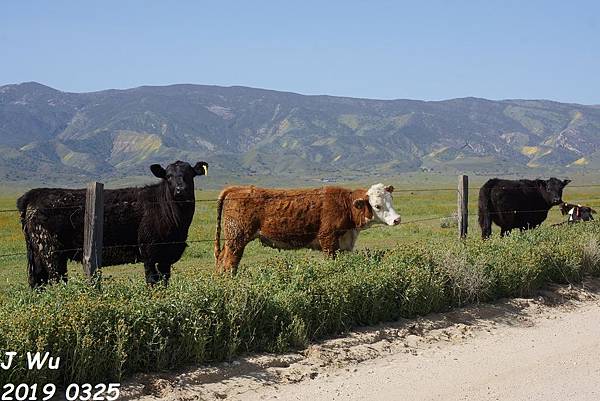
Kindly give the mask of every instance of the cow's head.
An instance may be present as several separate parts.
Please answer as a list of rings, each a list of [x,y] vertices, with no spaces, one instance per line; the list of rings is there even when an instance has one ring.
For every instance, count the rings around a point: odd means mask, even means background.
[[[176,199],[185,199],[193,195],[194,187],[194,176],[206,175],[208,170],[208,164],[202,161],[197,163],[193,168],[188,162],[177,161],[164,168],[159,164],[154,164],[150,166],[152,173],[157,177],[162,179],[166,184],[171,195]]]
[[[558,205],[562,203],[562,198],[563,188],[572,180],[560,180],[553,177],[547,180],[537,180],[538,185],[542,196],[548,204],[553,206]]]
[[[586,206],[571,204],[567,203],[563,203],[560,207],[561,213],[564,215],[569,215],[569,221],[589,221],[594,220],[593,215],[597,213],[593,208]]]
[[[594,220],[593,214],[597,213],[595,210],[590,207],[584,206],[580,206],[579,209],[579,216],[582,221],[590,221]]]
[[[401,220],[400,215],[393,209],[393,200],[392,198],[393,186],[385,186],[380,183],[371,186],[367,192],[367,200],[373,211],[374,218],[380,222],[391,226],[399,224]]]

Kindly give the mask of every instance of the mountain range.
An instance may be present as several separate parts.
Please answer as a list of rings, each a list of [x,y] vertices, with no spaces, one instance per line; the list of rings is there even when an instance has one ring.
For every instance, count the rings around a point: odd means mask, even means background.
[[[0,181],[27,180],[45,181],[148,175],[148,166],[153,163],[167,163],[178,159],[191,161],[206,160],[218,176],[236,175],[352,177],[376,172],[395,173],[417,170],[495,172],[543,169],[587,169],[600,167],[600,106],[561,103],[547,100],[507,100],[495,101],[477,98],[464,98],[439,101],[400,100],[379,100],[326,96],[316,96],[251,88],[196,85],[144,86],[132,89],[79,93],[63,92],[35,82],[0,86]]]

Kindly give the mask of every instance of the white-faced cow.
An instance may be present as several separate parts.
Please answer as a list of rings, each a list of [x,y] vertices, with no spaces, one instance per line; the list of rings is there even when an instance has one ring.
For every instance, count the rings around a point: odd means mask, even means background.
[[[562,215],[569,215],[568,222],[590,221],[594,220],[593,214],[597,214],[595,210],[588,206],[584,206],[579,204],[562,203],[560,208]]]
[[[492,222],[498,225],[501,229],[501,235],[503,236],[515,228],[525,230],[539,226],[547,217],[548,212],[551,207],[562,203],[562,196],[563,188],[571,181],[552,178],[545,180],[506,180],[494,178],[488,181],[481,187],[479,194],[479,222],[482,233],[482,238],[488,238],[492,232]]]
[[[392,226],[400,223],[400,217],[391,204],[393,187],[376,184],[367,189],[352,190],[336,187],[325,187],[317,189],[302,189],[286,190],[266,189],[249,186],[229,187],[223,190],[219,196],[217,206],[217,223],[214,250],[217,269],[235,273],[247,244],[257,238],[264,245],[279,249],[290,249],[309,248],[319,250],[333,258],[338,250],[351,251],[354,247],[359,232],[378,222]],[[220,247],[221,227],[223,225],[224,247]]]
[[[178,161],[164,168],[157,164],[150,166],[152,173],[162,181],[148,186],[108,190],[104,190],[104,227],[102,261],[103,266],[144,262],[146,282],[152,284],[162,281],[168,283],[172,264],[179,260],[186,246],[188,231],[195,209],[194,176],[206,175],[208,164],[200,161],[193,167],[186,162]],[[67,280],[67,260],[81,261],[83,241],[86,190],[82,189],[40,188],[27,191],[17,202],[27,248],[29,285],[34,288],[52,281]]]

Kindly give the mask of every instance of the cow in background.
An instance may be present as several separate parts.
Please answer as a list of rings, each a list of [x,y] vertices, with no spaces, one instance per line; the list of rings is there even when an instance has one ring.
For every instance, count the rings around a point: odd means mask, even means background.
[[[393,207],[392,202],[393,187],[376,184],[367,189],[350,190],[338,187],[325,187],[317,189],[296,189],[288,190],[266,189],[249,186],[229,187],[223,190],[219,196],[217,206],[217,222],[214,246],[214,253],[217,269],[231,272],[235,274],[247,244],[255,239],[259,239],[263,245],[279,249],[291,249],[308,248],[322,251],[332,258],[338,250],[352,251],[360,231],[378,222],[391,226],[401,223],[400,217]],[[222,227],[224,236],[224,245],[221,250],[220,239]]]
[[[593,214],[596,214],[596,211],[590,207],[586,206],[572,204],[566,203],[562,203],[560,208],[562,215],[569,215],[568,222],[593,221]]]
[[[208,164],[200,161],[193,167],[186,162],[178,161],[164,168],[157,163],[149,167],[154,176],[161,179],[159,183],[147,186],[108,190],[104,190],[104,220],[102,262],[103,266],[143,262],[147,284],[154,284],[160,281],[168,283],[172,264],[179,260],[186,246],[188,231],[195,211],[194,176],[206,175]],[[82,261],[86,189],[38,188],[29,191],[19,198],[17,202],[27,248],[29,285],[34,288],[48,283],[67,279],[67,260]]]
[[[539,226],[546,218],[551,207],[561,204],[563,189],[571,180],[561,180],[553,177],[547,180],[515,180],[491,179],[482,186],[479,193],[479,221],[483,239],[488,238],[492,232],[492,223],[497,224],[501,229],[501,235],[503,236],[515,228],[525,230]]]

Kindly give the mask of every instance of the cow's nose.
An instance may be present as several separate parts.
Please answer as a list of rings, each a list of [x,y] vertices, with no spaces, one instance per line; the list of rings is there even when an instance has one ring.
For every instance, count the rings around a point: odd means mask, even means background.
[[[401,218],[399,217],[397,218],[393,221],[394,226],[395,225],[396,225],[400,224],[401,220]]]

